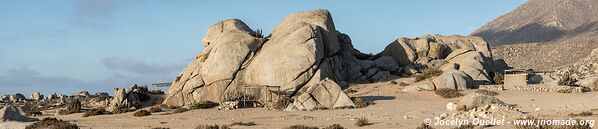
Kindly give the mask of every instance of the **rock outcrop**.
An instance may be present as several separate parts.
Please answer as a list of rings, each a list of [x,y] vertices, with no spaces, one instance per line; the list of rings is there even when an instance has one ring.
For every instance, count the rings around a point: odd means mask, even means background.
[[[297,96],[303,87],[317,84],[326,77],[336,81],[343,81],[348,78],[346,69],[342,68],[346,58],[353,58],[357,61],[353,54],[354,50],[350,43],[349,37],[336,31],[330,13],[326,10],[314,10],[290,15],[274,28],[270,37],[263,38],[238,19],[227,19],[212,26],[207,32],[203,40],[205,48],[192,63],[187,66],[175,80],[168,91],[168,95],[163,104],[171,106],[182,106],[203,101],[222,102],[226,95],[247,87],[278,87],[281,92],[286,92],[288,96]],[[324,105],[329,109],[334,105]],[[392,70],[392,66],[385,66]],[[371,62],[373,68],[375,63]],[[364,81],[368,78],[364,77]]]
[[[12,121],[27,122],[36,121],[39,119],[33,118],[29,118],[31,117],[24,116],[20,114],[21,111],[15,107],[11,105],[5,107],[1,109],[0,110],[0,120],[3,121]]]
[[[121,88],[115,88],[114,91],[114,95],[112,99],[110,100],[107,108],[108,111],[112,111],[116,109],[123,109],[127,110],[132,108],[134,109],[138,109],[142,107],[148,105],[143,105],[143,101],[149,100],[148,95],[147,96],[148,91],[147,87],[139,87],[136,85],[133,86],[127,89]]]
[[[328,108],[349,107],[353,104],[340,89],[351,83],[375,82],[387,80],[393,77],[406,76],[417,74],[422,68],[431,67],[438,68],[450,64],[458,67],[445,71],[444,78],[439,78],[434,81],[429,80],[434,87],[468,88],[476,84],[490,83],[493,70],[490,50],[487,44],[480,37],[448,36],[430,35],[414,39],[400,38],[386,47],[384,51],[377,55],[365,54],[355,49],[349,36],[336,30],[330,12],[321,9],[292,14],[288,16],[274,28],[270,36],[262,37],[260,31],[254,31],[239,19],[228,19],[217,23],[208,29],[202,42],[205,47],[185,69],[176,78],[171,85],[163,104],[169,106],[183,106],[204,101],[224,102],[229,94],[256,88],[271,92],[282,93],[278,94],[298,100],[289,109],[311,110],[315,108]],[[317,90],[323,88],[327,90]]]
[[[40,94],[42,93],[37,92],[33,92],[30,98],[32,99],[30,100],[38,101],[44,99],[44,96]]]

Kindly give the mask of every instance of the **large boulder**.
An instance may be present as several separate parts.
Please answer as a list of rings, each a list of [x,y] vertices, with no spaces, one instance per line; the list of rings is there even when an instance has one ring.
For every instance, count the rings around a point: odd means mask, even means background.
[[[26,98],[23,94],[19,93],[17,93],[9,95],[9,100],[10,102],[14,102],[25,101],[26,99]]]
[[[339,45],[339,37],[342,42],[350,42],[349,37],[337,32],[329,12],[325,10],[314,10],[290,15],[274,28],[271,35],[267,38],[255,37],[252,30],[239,19],[229,19],[213,25],[207,32],[203,42],[206,47],[181,73],[173,82],[163,103],[169,106],[182,106],[203,101],[223,102],[227,94],[234,92],[239,92],[240,88],[269,86],[280,87],[280,90],[294,93],[305,85],[314,84],[327,77],[337,80],[344,79],[346,74],[341,67],[344,58],[338,57],[340,51],[344,53],[350,50],[342,49]]]
[[[432,83],[433,83],[436,89],[442,88],[446,88],[460,90],[470,89],[473,88],[471,83],[473,83],[471,79],[468,75],[461,71],[455,70],[451,70],[453,71],[448,71],[444,72],[439,76],[432,79]]]
[[[35,118],[31,118],[26,116],[21,115],[19,109],[11,105],[5,107],[1,109],[0,110],[0,119],[2,122],[7,121],[12,121],[25,122],[30,122],[39,120]]]
[[[382,56],[389,56],[393,58],[401,66],[406,66],[412,64],[417,60],[417,57],[415,49],[409,42],[409,40],[405,38],[399,38],[391,43],[387,46],[385,48],[380,54]]]
[[[33,92],[30,98],[32,99],[30,100],[38,101],[43,99],[44,97],[44,96],[40,94],[42,93],[37,92]]]
[[[355,107],[355,105],[347,95],[341,90],[339,85],[332,80],[328,79],[325,79],[314,85],[306,86],[301,89],[299,95],[296,95],[295,101],[284,110],[294,111],[292,110],[312,110],[324,108],[330,109],[339,108],[351,107]]]
[[[478,107],[482,107],[488,105],[495,104],[504,105],[505,103],[499,99],[489,95],[477,93],[472,93],[465,96],[460,99],[459,103],[464,105],[469,109]]]

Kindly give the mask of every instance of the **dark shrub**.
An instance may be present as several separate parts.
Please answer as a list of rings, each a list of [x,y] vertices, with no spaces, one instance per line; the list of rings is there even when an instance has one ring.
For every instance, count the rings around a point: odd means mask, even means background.
[[[162,112],[162,109],[158,107],[151,107],[148,111],[152,113],[161,112]]]
[[[359,127],[366,126],[370,124],[368,119],[364,118],[358,118],[356,122],[355,121],[355,126]]]
[[[149,92],[151,93],[149,94],[156,94],[163,95],[165,92],[161,90],[153,90]]]
[[[504,74],[499,72],[495,72],[494,75],[493,80],[495,84],[504,84]]]
[[[436,69],[430,68],[426,68],[421,71],[421,74],[415,76],[415,81],[417,82],[430,78],[434,77],[439,76],[443,73],[443,71]]]
[[[195,129],[231,129],[226,125],[221,126],[219,125],[198,125],[200,126],[196,126]]]
[[[230,124],[230,126],[234,126],[238,125],[243,126],[251,126],[258,125],[254,122],[244,122],[238,121],[240,122],[234,122]]]
[[[346,129],[344,127],[339,124],[334,124],[329,126],[328,126],[322,129]]]
[[[105,112],[106,112],[104,108],[95,108],[97,109],[92,109],[85,112],[82,117],[86,117],[100,115],[105,114]]]
[[[188,111],[188,109],[184,108],[178,108],[172,113],[182,113]]]
[[[299,125],[293,125],[284,129],[318,129],[318,127],[313,126]]]
[[[79,129],[79,128],[76,124],[72,124],[66,121],[54,118],[45,118],[40,121],[39,121],[25,127],[27,128],[24,129]]]
[[[136,112],[133,114],[133,116],[138,117],[148,116],[152,114],[148,111],[146,110],[140,110]]]
[[[214,102],[208,101],[199,101],[201,102],[191,104],[189,107],[189,109],[193,110],[196,109],[207,109],[212,108],[218,106],[219,106],[219,104]]]
[[[110,113],[115,114],[119,114],[128,112],[128,109],[120,108],[114,108],[116,109],[112,109],[114,110]]]
[[[418,127],[415,129],[434,129],[434,128],[428,125],[428,124],[423,123]]]
[[[576,117],[583,116],[581,117],[588,116],[592,116],[593,114],[593,112],[587,111],[583,111],[583,112],[576,114],[572,113],[568,115],[572,117]]]
[[[443,98],[447,99],[459,97],[464,95],[458,91],[454,89],[444,88],[439,88],[441,89],[437,89],[434,91],[436,95],[438,95],[442,97]]]
[[[477,90],[475,93],[483,94],[491,96],[495,96],[499,94],[498,93],[493,91],[483,90],[485,89],[479,89],[481,90]]]
[[[365,99],[364,99],[360,97],[351,97],[351,99],[354,103],[356,107],[357,108],[361,108],[366,107],[370,105],[373,105],[374,103]]]
[[[566,73],[560,76],[560,80],[558,81],[558,85],[565,86],[575,86],[575,84],[577,81],[575,78],[571,77],[569,73]]]

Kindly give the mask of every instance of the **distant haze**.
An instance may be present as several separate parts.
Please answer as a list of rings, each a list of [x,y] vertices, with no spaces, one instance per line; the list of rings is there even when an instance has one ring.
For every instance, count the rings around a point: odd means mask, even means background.
[[[77,91],[87,90],[93,93],[98,91],[111,92],[114,87],[127,87],[133,84],[146,84],[171,81],[203,48],[200,41],[207,28],[221,20],[234,17],[242,20],[254,29],[262,28],[266,34],[287,15],[296,12],[322,8],[328,9],[332,13],[336,29],[351,36],[354,46],[363,52],[377,53],[398,37],[414,37],[426,34],[467,35],[487,22],[514,9],[526,1],[522,0],[471,0],[449,1],[428,0],[376,1],[342,1],[338,0],[278,1],[272,0],[250,1],[208,0],[147,1],[143,0],[66,0],[62,1],[0,1],[0,53],[0,94],[20,92],[28,96],[34,91],[39,91],[44,94],[55,93],[72,94]]]

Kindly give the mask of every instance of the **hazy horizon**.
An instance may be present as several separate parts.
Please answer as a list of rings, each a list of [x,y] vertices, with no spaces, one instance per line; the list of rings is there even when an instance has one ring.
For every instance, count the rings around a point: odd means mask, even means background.
[[[32,92],[72,94],[77,91],[85,90],[94,93],[100,91],[111,93],[114,87],[127,87],[136,83],[142,85],[151,83],[172,81],[176,76],[203,48],[201,41],[205,32],[212,24],[227,18],[237,18],[242,20],[253,29],[262,29],[267,34],[286,16],[292,13],[322,8],[329,10],[332,14],[336,29],[350,36],[355,47],[365,53],[377,53],[398,37],[415,37],[427,34],[460,35],[467,35],[487,22],[514,9],[526,0],[504,1],[497,0],[479,1],[474,0],[454,1],[434,1],[430,0],[358,2],[352,1],[275,1],[271,0],[255,1],[215,1],[209,0],[191,1],[179,0],[175,1],[115,0],[78,0],[76,1],[8,1],[0,2],[0,29],[0,67],[0,95],[19,92],[28,97]]]

